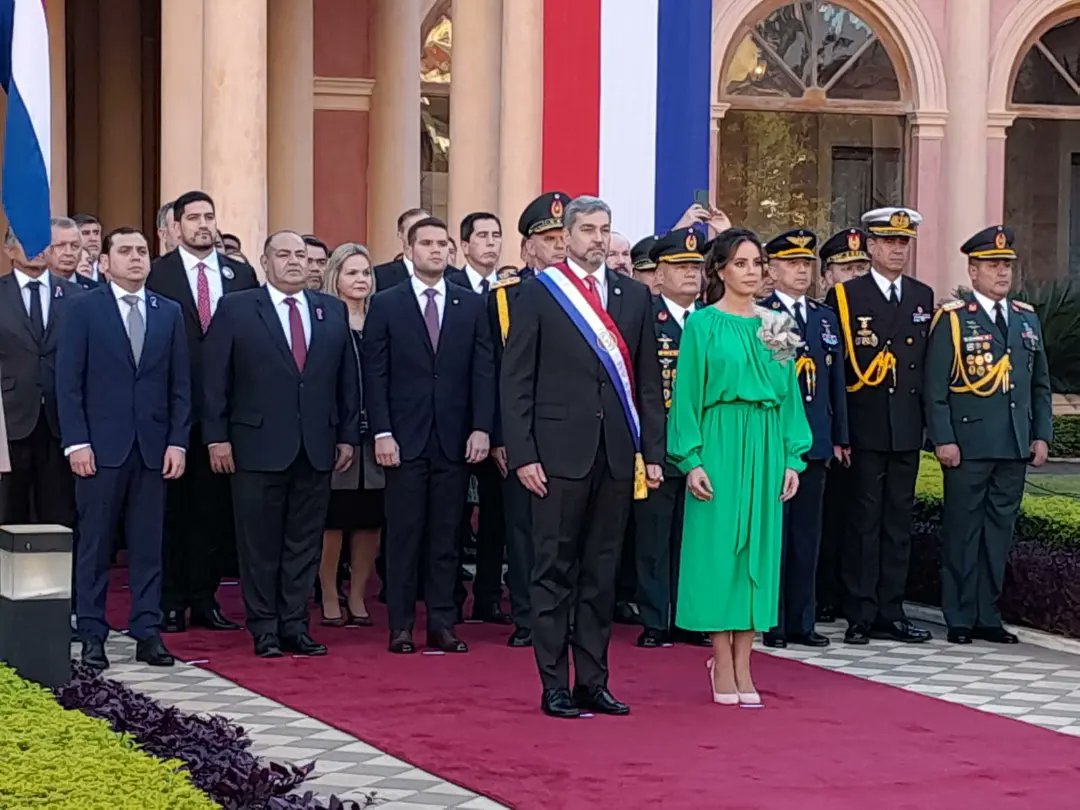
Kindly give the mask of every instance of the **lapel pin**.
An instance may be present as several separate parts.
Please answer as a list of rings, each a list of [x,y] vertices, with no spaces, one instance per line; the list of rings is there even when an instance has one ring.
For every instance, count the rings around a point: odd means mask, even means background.
[[[616,296],[621,295],[621,288],[620,288],[616,286],[613,291]]]
[[[324,320],[324,312],[322,307],[316,307],[315,312],[316,320],[320,322]]]
[[[158,300],[156,296],[152,295],[148,298],[150,307],[154,309],[158,308]]]
[[[228,265],[224,265],[221,269],[221,273],[224,278],[230,280],[234,279],[235,274],[232,269]]]
[[[456,305],[459,304],[459,299],[455,298],[453,299],[452,300],[452,304]]]
[[[62,285],[57,284],[54,289],[54,299],[59,299],[64,297],[64,291]]]

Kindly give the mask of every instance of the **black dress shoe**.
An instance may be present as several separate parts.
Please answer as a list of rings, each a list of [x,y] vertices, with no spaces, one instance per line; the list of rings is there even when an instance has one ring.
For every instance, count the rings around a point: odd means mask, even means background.
[[[606,687],[600,686],[592,687],[576,686],[573,693],[573,700],[581,710],[599,714],[618,715],[626,715],[630,713],[630,707],[615,698]]]
[[[278,637],[274,634],[268,633],[254,636],[254,651],[256,655],[261,658],[277,658],[283,655]]]
[[[507,647],[518,648],[531,647],[533,643],[532,633],[530,629],[521,627],[516,627],[514,631],[507,641]]]
[[[815,621],[822,623],[831,623],[837,620],[837,611],[832,605],[826,604],[822,604],[817,607],[815,617]]]
[[[972,630],[968,628],[959,627],[949,629],[947,635],[947,642],[954,644],[972,644]]]
[[[96,639],[82,639],[81,658],[83,663],[92,668],[99,671],[105,670],[110,666],[109,661],[106,655],[103,641]]]
[[[137,641],[135,660],[152,666],[165,667],[172,667],[175,662],[174,656],[170,654],[159,635]]]
[[[1018,636],[1006,630],[1002,627],[975,627],[972,632],[973,638],[993,643],[1004,644],[1018,644],[1019,640]]]
[[[446,628],[428,632],[426,646],[433,649],[439,650],[445,653],[468,653],[468,647],[466,643],[456,637],[452,630]]]
[[[198,611],[192,610],[190,616],[190,625],[202,627],[217,631],[237,630],[241,630],[241,626],[229,620],[221,613],[220,609],[215,607],[207,611]]]
[[[712,640],[708,633],[697,631],[690,631],[676,628],[671,632],[670,637],[673,642],[708,648],[712,648]]]
[[[872,626],[870,632],[870,637],[876,639],[894,640],[906,643],[921,643],[929,640],[933,637],[930,632],[916,626],[906,618],[886,623],[879,623]]]
[[[844,638],[844,643],[855,645],[868,645],[870,637],[866,626],[860,623],[855,623],[847,628]]]
[[[389,647],[388,645],[389,652],[396,654],[412,654],[417,650],[412,638],[411,631],[407,630],[392,630],[390,634]]]
[[[763,634],[762,639],[763,645],[770,648],[781,649],[786,648],[788,644],[785,634],[773,631],[768,631]]]
[[[186,631],[187,625],[184,610],[168,610],[164,612],[162,631],[166,633],[178,633]]]
[[[627,601],[617,602],[613,618],[616,623],[622,624],[639,625],[641,622],[639,609],[635,603]]]
[[[557,688],[544,690],[541,701],[541,709],[543,713],[549,716],[562,719],[578,718],[581,714],[568,689]]]
[[[295,654],[307,656],[322,656],[327,654],[327,650],[326,646],[315,641],[305,632],[291,636],[282,636],[280,647],[282,651]]]
[[[830,645],[830,639],[825,636],[814,631],[811,631],[804,635],[794,635],[788,636],[787,643],[816,648],[822,648]]]
[[[636,646],[643,648],[658,648],[670,643],[666,633],[662,630],[651,628],[646,628],[638,637],[636,641]]]
[[[513,623],[511,616],[504,612],[498,602],[487,606],[479,607],[474,606],[472,616],[472,620],[487,623],[503,625],[508,625]]]

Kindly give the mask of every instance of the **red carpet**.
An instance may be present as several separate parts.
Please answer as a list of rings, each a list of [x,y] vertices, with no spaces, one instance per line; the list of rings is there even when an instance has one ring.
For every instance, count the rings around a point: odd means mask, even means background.
[[[470,624],[459,629],[473,650],[465,656],[390,656],[386,651],[385,618],[381,627],[358,629],[313,628],[313,635],[331,648],[325,659],[256,660],[246,633],[190,632],[166,638],[171,650],[186,660],[209,659],[204,666],[244,686],[359,737],[397,757],[515,808],[601,808],[865,810],[869,808],[979,808],[1074,808],[1080,779],[1080,739],[894,688],[765,655],[755,656],[756,678],[768,707],[758,712],[711,705],[703,650],[685,647],[646,651],[634,648],[631,628],[618,628],[611,652],[614,693],[634,707],[631,717],[556,721],[538,713],[539,688],[531,651],[505,648],[506,629]],[[224,608],[232,618],[242,618],[238,587],[222,588]],[[110,616],[124,616],[126,592],[113,590]]]

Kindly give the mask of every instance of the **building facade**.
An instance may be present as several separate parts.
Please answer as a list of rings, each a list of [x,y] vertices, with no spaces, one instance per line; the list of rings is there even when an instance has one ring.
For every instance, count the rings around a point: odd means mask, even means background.
[[[364,240],[380,260],[396,253],[395,220],[401,210],[422,204],[455,222],[468,210],[495,210],[509,223],[541,188],[543,144],[545,0],[49,0],[53,101],[53,193],[56,212],[94,211],[108,226],[135,222],[149,229],[158,204],[189,188],[203,187],[217,199],[222,228],[239,235],[252,256],[268,230],[285,227],[315,232],[327,241]],[[1080,274],[1080,0],[711,0],[710,195],[735,220],[767,235],[796,224],[824,231],[849,225],[867,207],[904,202],[924,214],[915,272],[943,293],[966,277],[958,247],[973,231],[1003,219],[1016,227],[1023,275],[1048,279]],[[516,260],[516,240],[507,240],[505,260]],[[628,38],[625,59],[633,61],[636,43]],[[641,125],[629,108],[626,127]]]

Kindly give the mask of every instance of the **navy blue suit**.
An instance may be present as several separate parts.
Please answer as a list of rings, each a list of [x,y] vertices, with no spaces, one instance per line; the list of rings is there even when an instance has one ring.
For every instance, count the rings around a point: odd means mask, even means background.
[[[428,610],[428,631],[450,629],[455,621],[454,587],[458,568],[457,536],[467,491],[466,443],[472,431],[493,432],[495,400],[494,360],[486,305],[481,296],[452,283],[445,283],[446,297],[437,350],[432,346],[411,280],[373,297],[365,325],[363,351],[365,399],[372,435],[391,433],[400,447],[401,466],[387,470],[386,503],[387,519],[386,554],[388,607],[391,630],[411,629],[414,622],[417,575],[425,549],[424,592]]]
[[[97,281],[93,279],[76,272],[71,277],[69,281],[75,284],[81,288],[88,291],[96,289],[101,286],[105,286],[105,282],[101,281]]]
[[[785,505],[785,513],[778,626],[773,631],[785,636],[802,637],[814,630],[816,577],[821,540],[826,469],[834,455],[833,447],[849,445],[843,346],[838,316],[826,305],[805,297],[805,329],[800,331],[805,345],[799,349],[799,358],[806,356],[812,360],[814,373],[800,372],[799,380],[807,418],[813,434],[813,443],[807,455],[807,468],[800,476],[800,485],[796,496]],[[775,293],[760,302],[762,306],[794,316]]]
[[[314,583],[330,494],[330,478],[337,444],[359,445],[359,390],[356,363],[345,304],[320,292],[303,291],[311,324],[304,370],[299,370],[267,287],[225,294],[220,301],[204,342],[202,434],[206,444],[230,442],[236,467],[231,483],[241,580],[249,631],[256,636],[269,634],[292,638],[308,631],[307,601]]]
[[[136,363],[125,326],[128,304],[118,303],[112,287],[106,284],[72,300],[61,329],[56,362],[57,405],[63,447],[89,444],[95,456],[96,475],[76,480],[79,538],[76,567],[78,626],[83,637],[105,640],[108,630],[104,615],[108,565],[114,535],[122,520],[127,541],[131,600],[130,632],[138,640],[154,637],[161,630],[160,602],[165,483],[161,473],[166,448],[187,446],[191,412],[189,366],[180,306],[171,300],[147,291],[144,304],[145,338],[140,360]]]

